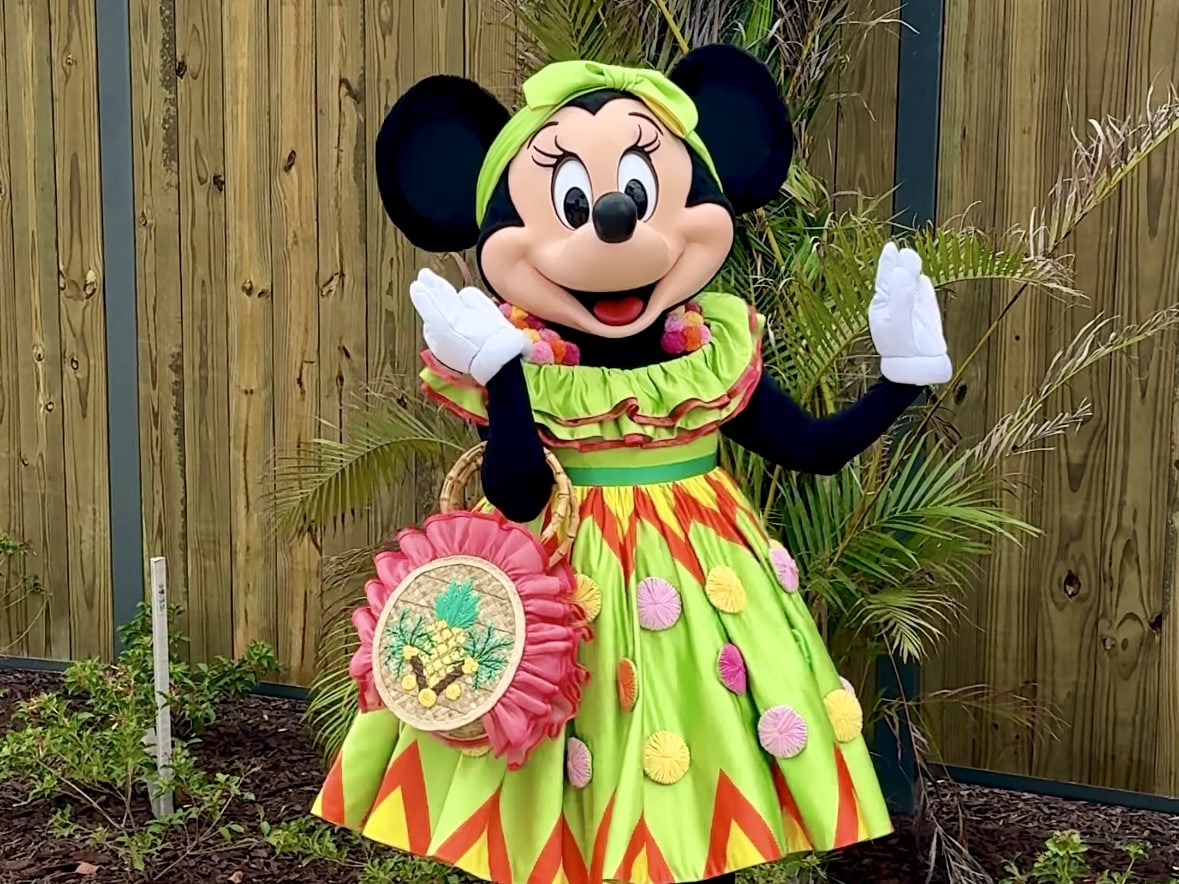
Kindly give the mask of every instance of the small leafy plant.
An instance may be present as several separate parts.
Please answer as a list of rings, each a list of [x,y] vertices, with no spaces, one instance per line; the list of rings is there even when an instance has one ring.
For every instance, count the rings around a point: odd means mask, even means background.
[[[1016,861],[1009,861],[1004,865],[1008,876],[1000,880],[1000,884],[1074,884],[1091,881],[1101,884],[1137,884],[1142,880],[1133,874],[1135,863],[1147,857],[1147,850],[1143,845],[1133,842],[1122,845],[1121,849],[1126,857],[1126,867],[1121,870],[1103,870],[1095,876],[1087,859],[1089,848],[1080,833],[1074,830],[1055,832],[1045,843],[1045,848],[1035,859],[1030,869],[1024,873]],[[1179,884],[1179,879],[1172,878],[1163,884]]]
[[[244,787],[244,775],[202,770],[191,749],[197,735],[215,721],[217,704],[256,688],[260,677],[278,666],[273,650],[261,643],[252,643],[239,660],[223,658],[193,667],[175,657],[185,638],[174,636],[170,665],[172,684],[168,699],[179,738],[174,740],[171,773],[159,779],[147,735],[156,724],[149,609],[142,604],[134,620],[121,631],[125,648],[112,666],[91,659],[74,663],[66,670],[61,692],[45,692],[21,703],[14,715],[14,726],[0,738],[0,780],[16,784],[24,794],[24,802],[48,801],[59,805],[52,817],[49,835],[74,838],[111,851],[134,870],[144,870],[148,860],[168,847],[175,856],[173,866],[195,851],[241,841],[246,829],[229,817],[236,803],[255,800]],[[176,810],[157,819],[150,816],[149,799],[165,788],[173,791]]]

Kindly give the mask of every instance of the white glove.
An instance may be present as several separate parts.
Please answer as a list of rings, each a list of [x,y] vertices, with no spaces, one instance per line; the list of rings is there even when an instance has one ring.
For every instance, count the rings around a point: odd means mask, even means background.
[[[437,359],[454,371],[470,375],[483,386],[505,365],[530,351],[531,343],[522,331],[513,326],[486,294],[475,288],[468,287],[458,291],[446,280],[428,269],[422,269],[410,287],[411,300],[423,321],[423,335],[427,346]]]
[[[953,372],[944,336],[940,311],[931,280],[921,273],[922,263],[919,255],[909,248],[899,250],[892,241],[884,246],[879,260],[874,296],[869,307],[869,324],[874,345],[881,358],[880,373],[893,382],[917,386],[944,383],[950,380]]]

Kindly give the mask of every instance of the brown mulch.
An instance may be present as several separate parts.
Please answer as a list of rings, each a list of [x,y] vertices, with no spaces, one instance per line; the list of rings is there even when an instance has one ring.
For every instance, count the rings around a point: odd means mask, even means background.
[[[1000,878],[1006,860],[1034,856],[1054,830],[1079,829],[1090,845],[1089,859],[1095,871],[1124,868],[1119,845],[1129,841],[1149,843],[1151,857],[1135,866],[1138,882],[1160,882],[1179,877],[1179,817],[944,783],[931,787],[930,812],[945,831],[962,842],[988,875]],[[151,861],[147,874],[123,870],[113,854],[80,843],[49,838],[45,832],[50,811],[44,803],[14,807],[21,795],[12,785],[0,783],[0,883],[29,884],[33,882],[209,884],[300,884],[339,884],[356,881],[357,871],[320,861],[303,864],[297,858],[276,856],[267,845],[191,853],[178,863],[176,854]],[[271,823],[304,817],[322,781],[320,760],[300,720],[300,703],[252,696],[228,705],[199,745],[198,754],[211,769],[230,770],[242,765],[251,770],[246,783]],[[832,880],[849,884],[918,884],[927,880],[931,825],[899,820],[895,836],[844,850],[828,870]],[[0,671],[0,733],[8,729],[16,701],[56,685],[57,676]],[[256,834],[259,815],[250,805],[240,805],[230,818]],[[931,882],[949,881],[939,862]],[[91,874],[78,875],[79,865]]]

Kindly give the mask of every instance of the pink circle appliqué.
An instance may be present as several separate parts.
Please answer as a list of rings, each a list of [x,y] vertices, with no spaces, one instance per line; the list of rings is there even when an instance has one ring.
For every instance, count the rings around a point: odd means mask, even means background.
[[[566,773],[569,783],[576,788],[581,789],[586,787],[592,779],[592,758],[587,745],[578,738],[570,738],[567,745],[566,766]]]
[[[799,573],[797,564],[787,550],[776,544],[770,551],[770,560],[781,586],[788,592],[796,592],[799,587]]]
[[[808,739],[808,728],[804,719],[794,710],[787,706],[776,706],[768,710],[762,715],[758,725],[759,740],[763,748],[772,755],[778,758],[793,758],[803,751]]]
[[[731,643],[725,645],[720,652],[717,665],[719,677],[726,688],[736,694],[744,694],[747,689],[747,672],[745,662],[742,655],[737,647]]]
[[[682,601],[678,592],[674,586],[662,578],[647,578],[639,583],[636,594],[636,602],[640,624],[645,629],[656,631],[668,629],[679,620],[682,610]]]

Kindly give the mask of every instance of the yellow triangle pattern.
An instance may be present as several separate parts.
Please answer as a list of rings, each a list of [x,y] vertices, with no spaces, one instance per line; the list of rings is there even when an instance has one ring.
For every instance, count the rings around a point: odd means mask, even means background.
[[[401,789],[396,789],[373,811],[364,827],[364,836],[402,850],[409,850],[409,841],[408,820]]]
[[[488,831],[484,828],[484,831],[468,851],[455,863],[458,867],[484,880],[491,880],[489,853]]]
[[[735,820],[730,825],[730,829],[726,851],[727,868],[738,869],[761,864],[774,859],[770,857],[763,857]]]
[[[632,884],[651,884],[651,881],[646,847],[643,847],[635,859],[632,870],[631,877]]]

